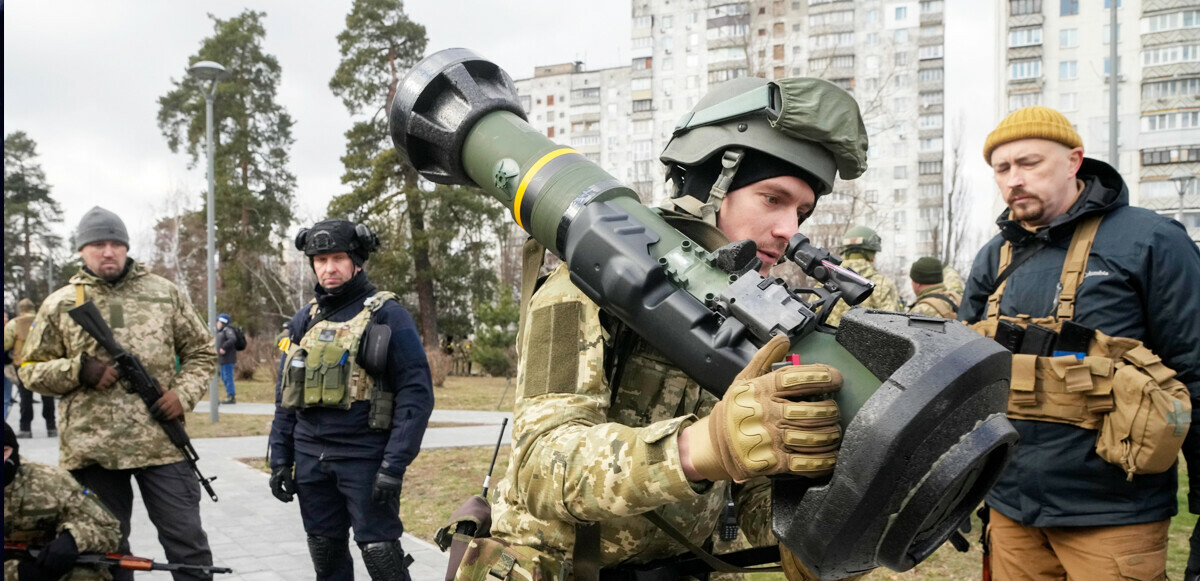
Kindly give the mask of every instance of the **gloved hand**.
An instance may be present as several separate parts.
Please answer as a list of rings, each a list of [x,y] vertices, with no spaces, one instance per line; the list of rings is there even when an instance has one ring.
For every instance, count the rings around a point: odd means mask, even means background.
[[[799,558],[780,542],[779,548],[781,559],[781,565],[787,581],[818,581],[819,577],[812,573],[799,559]]]
[[[372,492],[372,501],[379,504],[385,504],[394,499],[398,499],[401,493],[402,485],[402,477],[395,477],[381,470],[376,475]]]
[[[170,421],[184,416],[184,410],[181,402],[177,394],[172,391],[168,390],[163,392],[159,399],[151,406],[150,411],[151,416],[160,421]]]
[[[272,494],[280,501],[286,503],[292,501],[295,493],[295,482],[292,475],[293,469],[292,465],[273,466],[271,476],[269,481]]]
[[[56,581],[68,573],[73,567],[79,555],[78,547],[70,531],[65,531],[52,541],[44,546],[36,559],[23,559],[18,566],[18,581]]]
[[[711,414],[689,427],[690,457],[694,468],[707,479],[743,482],[755,476],[782,474],[817,477],[829,474],[833,469],[841,436],[838,408],[835,400],[819,398],[838,391],[842,384],[841,374],[836,369],[820,364],[789,366],[770,372],[771,365],[782,360],[789,347],[788,338],[777,335],[759,350],[749,364],[738,375],[722,399],[715,405]]]
[[[119,375],[117,369],[90,355],[84,354],[82,357],[82,363],[79,374],[79,380],[81,384],[89,388],[102,389],[106,389],[115,383]]]

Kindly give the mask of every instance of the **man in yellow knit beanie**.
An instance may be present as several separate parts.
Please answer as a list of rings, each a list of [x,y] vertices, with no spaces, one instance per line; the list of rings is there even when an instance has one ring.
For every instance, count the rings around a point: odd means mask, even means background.
[[[1192,287],[1200,277],[1200,252],[1177,221],[1129,204],[1127,187],[1115,168],[1084,156],[1083,139],[1065,116],[1047,107],[1028,107],[1009,114],[987,138],[983,151],[1007,209],[998,219],[1001,233],[987,243],[974,260],[958,317],[1014,351],[1008,416],[1022,437],[1014,458],[986,499],[990,521],[987,533],[995,579],[1165,579],[1169,519],[1176,513],[1176,458],[1181,441],[1189,469],[1200,465],[1196,427],[1189,405],[1200,393],[1200,310],[1200,296]],[[1141,405],[1141,390],[1155,390],[1174,411],[1158,415],[1167,432],[1175,434],[1173,441],[1118,428],[1132,405]],[[1167,452],[1157,466],[1136,469],[1126,450],[1155,444]],[[1188,494],[1190,512],[1200,512],[1200,468]],[[1131,370],[1155,369],[1145,382],[1129,380]],[[1120,352],[1112,345],[1132,345],[1142,341],[1141,351]]]

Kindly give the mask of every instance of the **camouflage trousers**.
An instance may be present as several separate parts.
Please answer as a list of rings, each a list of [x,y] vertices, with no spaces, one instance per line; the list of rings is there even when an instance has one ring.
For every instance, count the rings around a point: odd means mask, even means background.
[[[562,561],[534,548],[509,545],[493,537],[485,537],[472,540],[463,557],[462,562],[455,576],[455,581],[483,581],[491,579],[497,579],[509,581],[573,581],[573,576],[568,567]]]

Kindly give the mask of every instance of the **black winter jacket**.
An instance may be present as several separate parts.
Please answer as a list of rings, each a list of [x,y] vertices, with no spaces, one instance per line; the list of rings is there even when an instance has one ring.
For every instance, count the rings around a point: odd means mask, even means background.
[[[987,243],[974,260],[958,319],[970,323],[986,318],[987,298],[995,288],[1001,246],[1006,240],[1013,243],[1015,252],[1036,239],[1048,244],[1012,273],[1000,303],[1001,315],[1053,316],[1056,309],[1059,279],[1072,234],[1083,217],[1104,213],[1078,293],[1074,321],[1110,335],[1141,340],[1178,374],[1177,378],[1188,386],[1193,400],[1193,421],[1184,452],[1189,466],[1198,468],[1188,497],[1192,512],[1200,512],[1200,330],[1200,252],[1178,222],[1148,210],[1129,206],[1127,189],[1120,175],[1106,163],[1086,158],[1077,176],[1086,185],[1075,205],[1034,234],[1003,213],[997,222],[1002,232]],[[986,500],[997,511],[1027,526],[1097,526],[1145,523],[1171,518],[1176,512],[1176,468],[1161,474],[1136,476],[1129,482],[1121,469],[1102,460],[1094,451],[1096,432],[1065,424],[1024,420],[1011,420],[1021,437],[1014,459]]]
[[[391,328],[385,387],[396,395],[391,429],[385,432],[368,428],[369,401],[354,401],[348,411],[331,408],[285,409],[279,406],[281,394],[278,380],[276,387],[276,411],[269,440],[272,467],[293,465],[295,451],[326,460],[355,458],[360,459],[382,458],[381,470],[402,478],[407,467],[417,455],[434,405],[430,368],[413,319],[408,311],[394,301],[387,301],[375,315],[376,321]],[[355,284],[365,290],[347,302],[341,297],[326,294],[318,287],[318,313],[332,309],[334,313],[327,319],[336,322],[348,321],[361,312],[366,298],[373,294],[374,287],[365,281],[365,274],[361,272],[345,285]],[[299,344],[310,320],[307,304],[291,320],[291,342]],[[281,356],[279,378],[283,376]]]

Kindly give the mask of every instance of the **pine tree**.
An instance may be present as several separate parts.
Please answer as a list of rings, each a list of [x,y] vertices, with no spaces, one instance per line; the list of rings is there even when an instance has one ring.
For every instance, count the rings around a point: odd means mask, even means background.
[[[37,158],[36,143],[21,130],[5,135],[4,146],[4,277],[6,293],[16,299],[28,297],[38,305],[53,290],[62,283],[59,267],[66,260],[55,260],[63,240],[51,232],[52,225],[63,223],[63,212],[60,205],[51,195],[51,188]]]

